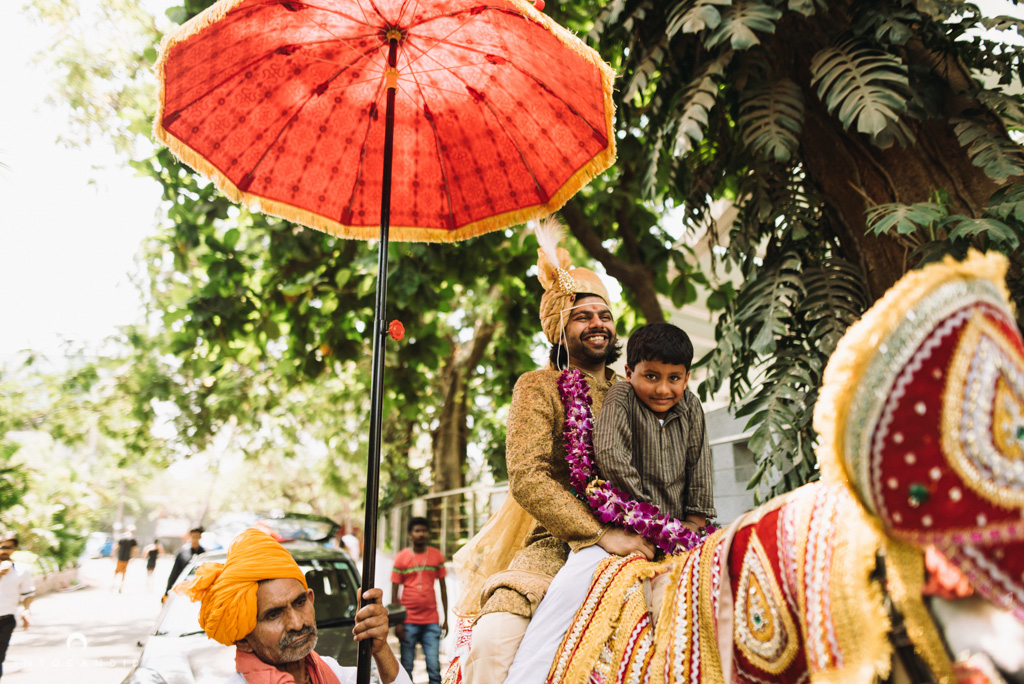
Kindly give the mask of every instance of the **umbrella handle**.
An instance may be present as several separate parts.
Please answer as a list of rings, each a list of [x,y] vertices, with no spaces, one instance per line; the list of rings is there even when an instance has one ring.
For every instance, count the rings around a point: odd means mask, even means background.
[[[389,79],[387,84],[383,176],[382,180],[381,217],[375,309],[373,328],[373,354],[371,374],[371,406],[366,487],[362,581],[360,598],[374,586],[377,536],[380,458],[383,391],[384,352],[385,337],[388,331],[385,325],[385,315],[387,288],[390,206],[394,127],[394,119],[397,79]],[[357,665],[357,684],[370,684],[373,639],[359,641]],[[392,70],[396,67],[398,38],[389,32],[389,50],[388,63]]]

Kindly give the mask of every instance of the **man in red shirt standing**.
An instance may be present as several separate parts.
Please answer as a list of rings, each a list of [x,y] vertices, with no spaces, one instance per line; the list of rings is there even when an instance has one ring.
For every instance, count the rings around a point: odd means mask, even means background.
[[[401,603],[408,613],[404,624],[396,626],[396,635],[401,643],[401,663],[411,679],[417,642],[422,645],[430,684],[440,684],[439,643],[448,630],[448,602],[445,579],[445,560],[439,549],[427,545],[430,535],[429,521],[422,517],[414,517],[409,521],[407,529],[412,545],[399,552],[394,559],[392,574],[392,603]],[[435,581],[439,581],[443,612],[443,620],[439,625],[434,585]]]

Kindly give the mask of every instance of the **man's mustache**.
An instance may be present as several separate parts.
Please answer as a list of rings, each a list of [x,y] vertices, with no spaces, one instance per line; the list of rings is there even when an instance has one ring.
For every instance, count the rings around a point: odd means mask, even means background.
[[[308,635],[316,635],[316,630],[314,625],[306,625],[300,630],[290,632],[281,639],[278,645],[279,649],[284,649],[292,645],[294,641]]]

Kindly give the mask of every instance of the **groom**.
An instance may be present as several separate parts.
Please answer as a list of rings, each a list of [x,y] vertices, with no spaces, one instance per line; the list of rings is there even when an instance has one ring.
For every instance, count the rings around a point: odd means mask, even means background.
[[[637,534],[601,524],[571,489],[563,437],[564,409],[557,385],[562,368],[579,368],[587,384],[594,414],[598,414],[609,386],[622,379],[606,366],[620,355],[607,290],[596,274],[586,268],[572,268],[568,253],[540,234],[538,276],[545,290],[541,300],[541,324],[551,347],[549,364],[545,368],[522,375],[514,388],[507,429],[507,460],[510,492],[520,506],[537,521],[524,546],[506,570],[491,577],[483,589],[481,613],[473,628],[471,651],[463,666],[463,681],[467,684],[503,683],[533,615],[556,573],[565,563],[570,550],[577,552],[588,547],[598,547],[611,554],[624,555],[637,551],[653,559],[654,547]]]

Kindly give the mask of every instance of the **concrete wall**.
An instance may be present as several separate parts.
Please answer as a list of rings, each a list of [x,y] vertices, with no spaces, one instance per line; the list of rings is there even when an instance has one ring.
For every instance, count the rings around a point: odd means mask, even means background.
[[[736,419],[727,407],[706,412],[706,426],[714,464],[714,495],[719,524],[727,524],[744,512],[754,507],[752,492],[746,489],[746,485],[755,472],[753,455],[746,445],[750,433],[744,430],[748,418]]]
[[[74,583],[77,578],[78,569],[69,569],[64,571],[49,573],[40,577],[35,577],[34,580],[36,590],[35,595],[36,597],[62,589]]]

